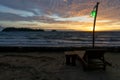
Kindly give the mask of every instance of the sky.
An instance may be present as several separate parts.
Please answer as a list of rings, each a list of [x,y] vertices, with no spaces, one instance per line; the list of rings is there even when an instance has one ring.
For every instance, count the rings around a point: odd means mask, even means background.
[[[92,31],[94,18],[90,16],[90,13],[93,9],[97,2],[100,2],[98,10],[97,20],[96,23],[96,31],[120,31],[120,0],[0,0],[0,26],[5,27],[17,27],[17,28],[21,27],[37,29],[54,30],[63,30],[82,31]]]

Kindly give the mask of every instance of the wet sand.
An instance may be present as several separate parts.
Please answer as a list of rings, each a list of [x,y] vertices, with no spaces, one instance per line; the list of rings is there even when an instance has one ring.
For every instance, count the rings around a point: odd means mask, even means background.
[[[20,53],[15,52],[5,53],[6,52],[1,52],[0,55],[0,80],[119,80],[120,78],[120,53],[106,53],[105,55],[105,59],[113,65],[111,66],[107,66],[107,67],[106,71],[100,70],[87,71],[83,71],[82,65],[81,65],[78,61],[76,66],[71,66],[65,65],[65,57],[64,52],[25,52],[18,52]]]

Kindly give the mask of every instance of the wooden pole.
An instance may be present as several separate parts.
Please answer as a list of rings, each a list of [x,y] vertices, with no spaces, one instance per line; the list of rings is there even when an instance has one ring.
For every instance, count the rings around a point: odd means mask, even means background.
[[[96,7],[95,10],[96,8],[95,12],[96,10],[96,14],[94,18],[93,31],[93,49],[95,46],[95,30],[96,20],[98,11],[98,7],[99,3],[98,1],[95,7]]]

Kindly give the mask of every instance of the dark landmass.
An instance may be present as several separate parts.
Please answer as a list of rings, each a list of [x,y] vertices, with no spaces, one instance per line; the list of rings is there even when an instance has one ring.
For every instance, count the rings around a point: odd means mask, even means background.
[[[1,31],[3,32],[14,31],[45,31],[42,29],[36,29],[24,28],[16,28],[12,27],[10,28],[5,28]]]
[[[57,32],[57,30],[51,30],[51,32]]]

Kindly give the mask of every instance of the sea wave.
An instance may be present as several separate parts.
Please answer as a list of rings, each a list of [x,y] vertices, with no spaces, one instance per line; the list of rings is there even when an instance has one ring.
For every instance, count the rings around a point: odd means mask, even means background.
[[[46,31],[44,32],[0,32],[0,46],[45,46],[43,47],[51,46],[55,46],[53,47],[61,46],[59,47],[64,46],[66,47],[70,46],[75,47],[73,46],[77,47],[75,46],[81,47],[88,46],[92,46],[92,33],[84,32],[65,32],[61,31],[57,32]],[[95,38],[95,46],[120,46],[120,36],[119,38],[120,32],[112,33],[100,32],[102,33],[96,33]]]

